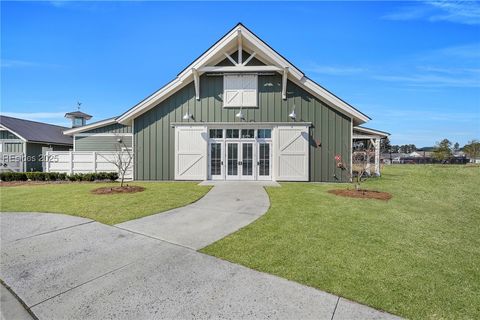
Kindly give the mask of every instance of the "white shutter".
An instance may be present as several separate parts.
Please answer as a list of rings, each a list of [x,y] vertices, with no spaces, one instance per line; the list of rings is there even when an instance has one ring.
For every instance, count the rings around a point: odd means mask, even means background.
[[[224,107],[257,107],[257,75],[247,74],[224,74]]]
[[[276,161],[275,168],[276,168],[276,180],[293,181],[308,181],[309,177],[309,158],[308,127],[304,126],[284,126],[280,127],[277,127],[275,137]]]
[[[241,91],[242,84],[242,80],[240,76],[235,74],[230,75],[224,75],[224,106],[239,107],[242,103],[242,89]]]
[[[242,75],[242,106],[245,107],[257,107],[257,75]]]
[[[207,176],[207,128],[203,126],[181,126],[175,128],[175,180],[205,180]]]

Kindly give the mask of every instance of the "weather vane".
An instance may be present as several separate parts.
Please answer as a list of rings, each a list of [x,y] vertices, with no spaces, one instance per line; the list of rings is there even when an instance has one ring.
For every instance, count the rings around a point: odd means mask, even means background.
[[[77,103],[77,107],[79,111],[80,109],[80,105],[81,107],[82,103],[78,101]]]

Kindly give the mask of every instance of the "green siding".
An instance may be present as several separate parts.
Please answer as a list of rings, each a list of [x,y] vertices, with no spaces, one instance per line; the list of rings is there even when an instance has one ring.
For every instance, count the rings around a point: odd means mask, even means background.
[[[9,139],[11,140],[16,139],[20,140],[20,138],[16,135],[9,131],[5,130],[0,130],[0,140]]]
[[[131,133],[132,131],[130,126],[125,125],[117,123],[113,124],[112,124],[97,128],[82,132],[83,133]]]
[[[75,136],[75,151],[119,151],[125,145],[119,144],[117,140],[121,138],[127,147],[132,147],[132,136],[121,136],[120,134],[117,136]]]
[[[288,116],[294,103],[298,121],[304,121],[314,123],[310,129],[310,181],[348,181],[348,173],[336,167],[334,157],[338,154],[349,163],[350,155],[351,131],[351,119],[323,103],[295,84],[289,81],[287,85],[287,101],[281,99],[281,89],[282,77],[278,75],[263,75],[258,77],[259,98],[258,98],[259,108],[242,109],[246,116],[246,121],[279,122],[291,122]],[[135,162],[135,177],[139,180],[174,180],[174,130],[171,126],[171,122],[189,122],[182,119],[183,114],[188,110],[194,115],[196,122],[241,122],[234,115],[240,110],[236,108],[223,109],[222,105],[223,93],[223,77],[201,75],[200,80],[200,101],[196,101],[193,83],[189,84],[150,110],[141,115],[134,120]],[[317,149],[315,141],[319,141],[321,145]]]

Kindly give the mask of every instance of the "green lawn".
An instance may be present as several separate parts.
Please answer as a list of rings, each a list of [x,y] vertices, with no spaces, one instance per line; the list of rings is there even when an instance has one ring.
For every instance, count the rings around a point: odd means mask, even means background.
[[[202,250],[206,253],[265,272],[270,273],[330,292],[405,317],[417,319],[480,319],[480,167],[405,165],[386,167],[382,178],[368,180],[364,187],[393,193],[393,198],[389,201],[344,198],[327,193],[328,189],[352,187],[351,185],[298,183],[283,183],[281,188],[267,188],[271,201],[271,207],[267,214],[252,224]]]
[[[209,191],[211,187],[201,186],[194,182],[152,182],[150,183],[136,183],[130,184],[146,187],[145,191],[137,193],[127,194],[97,195],[89,193],[93,189],[105,186],[120,185],[109,183],[80,183],[35,185],[11,187],[0,187],[0,211],[7,212],[13,211],[18,212],[28,211],[40,212],[63,213],[88,218],[111,225],[146,216],[189,204],[199,199]]]

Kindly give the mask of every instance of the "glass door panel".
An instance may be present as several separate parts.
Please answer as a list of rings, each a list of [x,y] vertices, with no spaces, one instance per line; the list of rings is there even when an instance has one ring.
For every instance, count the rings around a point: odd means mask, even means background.
[[[210,175],[211,179],[222,179],[223,173],[223,168],[222,147],[222,143],[218,142],[214,142],[210,143]]]
[[[271,144],[269,143],[259,143],[258,146],[258,163],[257,161],[258,169],[258,179],[261,180],[270,180],[271,178]]]
[[[252,179],[254,178],[253,169],[253,143],[242,143],[242,155],[241,159],[242,175],[242,179]]]
[[[226,144],[227,148],[226,152],[227,166],[227,170],[226,177],[228,179],[233,179],[237,178],[238,180],[238,168],[239,164],[238,160],[239,156],[239,143],[228,143]]]

